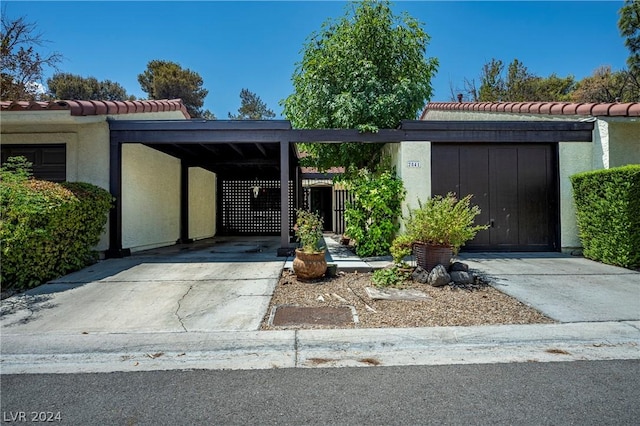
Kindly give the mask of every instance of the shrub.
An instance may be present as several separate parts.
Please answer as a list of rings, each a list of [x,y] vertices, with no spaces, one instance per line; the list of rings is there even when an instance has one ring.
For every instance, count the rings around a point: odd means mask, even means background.
[[[477,205],[472,206],[470,202],[472,195],[468,195],[459,200],[451,192],[445,196],[435,195],[423,203],[419,201],[419,208],[411,210],[406,223],[407,233],[413,241],[430,244],[450,246],[455,254],[459,248],[474,237],[479,230],[487,229],[488,225],[474,225],[475,218],[481,211]]]
[[[616,168],[579,173],[571,177],[577,211],[577,220],[585,257],[605,263],[626,267],[640,267],[640,165],[631,165]]]
[[[345,211],[346,234],[356,241],[356,254],[364,257],[388,254],[394,234],[398,229],[398,219],[401,215],[401,203],[404,199],[405,191],[401,180],[396,177],[394,172],[387,170],[373,173],[363,168],[344,182],[348,189],[354,196],[353,201],[347,204]]]
[[[112,198],[109,192],[88,183],[67,183],[61,184],[29,178],[28,164],[24,158],[22,163],[14,160],[1,168],[0,197],[0,238],[2,242],[2,268],[0,272],[0,281],[3,289],[11,287],[21,289],[32,287],[62,275],[81,268],[96,260],[96,254],[92,249],[98,242],[105,225]]]
[[[297,219],[294,228],[295,233],[302,250],[307,253],[314,253],[322,251],[325,248],[322,246],[323,238],[323,220],[315,213],[300,209],[296,210]]]
[[[376,287],[397,287],[402,286],[405,282],[409,280],[411,276],[410,272],[403,270],[396,266],[392,266],[394,267],[388,268],[375,270],[372,275],[372,281]]]

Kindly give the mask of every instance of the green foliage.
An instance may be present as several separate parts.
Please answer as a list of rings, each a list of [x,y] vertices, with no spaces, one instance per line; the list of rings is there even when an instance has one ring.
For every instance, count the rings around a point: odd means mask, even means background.
[[[610,169],[585,172],[571,176],[577,213],[577,220],[585,257],[610,264],[635,268],[640,267],[640,165],[631,165]]]
[[[412,240],[430,244],[451,246],[453,251],[457,253],[460,247],[473,238],[479,230],[487,229],[488,225],[474,225],[475,218],[481,211],[477,205],[471,206],[470,201],[473,195],[468,195],[459,200],[451,192],[445,196],[435,196],[429,199],[425,203],[419,202],[419,208],[411,210],[406,223],[406,233]]]
[[[57,73],[47,80],[47,84],[50,92],[58,99],[83,100],[103,100],[118,101],[133,100],[136,98],[127,94],[125,88],[118,83],[109,80],[99,81],[94,77],[85,77],[68,73]]]
[[[591,76],[586,77],[577,83],[575,90],[571,94],[571,100],[575,102],[632,102],[640,100],[640,76],[636,75],[629,71],[624,70],[613,72],[610,66],[603,66],[596,69]]]
[[[389,268],[375,270],[372,275],[372,281],[376,287],[397,287],[403,285],[411,277],[411,273],[407,271],[401,269],[396,266]]]
[[[392,242],[390,250],[393,260],[395,264],[401,264],[404,258],[412,254],[412,245],[415,240],[410,235],[406,234],[401,234],[396,237]]]
[[[380,128],[396,128],[402,119],[415,119],[418,112],[432,95],[431,80],[437,69],[437,59],[425,57],[430,38],[417,21],[406,14],[395,17],[387,1],[366,0],[350,4],[345,15],[337,21],[330,20],[324,23],[321,30],[311,34],[303,49],[303,58],[298,64],[292,78],[294,93],[281,102],[284,107],[284,114],[296,128],[344,128],[374,131]],[[333,166],[371,167],[379,158],[381,147],[377,144],[317,144],[302,149],[308,153],[307,164],[324,170]]]
[[[380,170],[374,173],[370,172],[365,168],[352,173],[344,183],[347,188],[353,195],[353,201],[347,204],[345,210],[346,234],[356,241],[356,253],[360,256],[374,256],[388,254],[393,237],[399,227],[397,221],[401,214],[401,204],[404,199],[405,191],[401,180],[396,177],[394,172],[387,170]]]
[[[181,99],[191,117],[194,118],[202,117],[204,113],[202,107],[204,103],[204,98],[208,95],[208,90],[202,88],[203,80],[199,74],[189,69],[184,69],[178,64],[170,61],[156,60],[152,60],[147,64],[147,68],[143,73],[138,75],[138,80],[141,86],[142,90],[148,94],[150,99]]]
[[[60,184],[27,178],[23,170],[12,171],[3,166],[0,187],[0,212],[2,218],[0,222],[0,238],[2,242],[2,269],[0,273],[2,288],[27,288],[35,286],[64,274],[81,268],[95,260],[95,253],[91,250],[98,242],[106,221],[112,198],[107,191],[86,183],[68,183]]]
[[[241,105],[236,115],[228,114],[229,119],[236,120],[265,120],[275,118],[275,113],[270,109],[267,106],[258,95],[248,90],[243,88],[240,93]]]
[[[618,27],[622,36],[625,37],[625,45],[629,50],[629,55],[627,62],[630,72],[637,76],[640,75],[640,0],[626,0],[624,5],[619,12],[620,17],[618,23]]]
[[[574,76],[559,77],[554,73],[547,77],[541,77],[531,73],[523,63],[516,58],[508,65],[506,75],[504,76],[504,65],[501,60],[491,59],[483,68],[480,78],[481,85],[478,91],[478,102],[513,102],[536,101],[568,101],[575,86]]]
[[[47,42],[37,30],[36,24],[28,22],[25,17],[21,17],[13,19],[6,14],[6,1],[2,7],[0,33],[0,67],[1,87],[0,100],[29,100],[38,99],[41,95],[37,83],[43,80],[43,70],[48,67],[55,69],[57,65],[62,59],[62,55],[56,52],[44,53],[40,50]]]
[[[322,246],[323,236],[323,220],[315,213],[300,209],[296,210],[297,219],[294,228],[295,234],[301,245],[302,250],[307,253],[313,253],[321,251],[325,248]]]

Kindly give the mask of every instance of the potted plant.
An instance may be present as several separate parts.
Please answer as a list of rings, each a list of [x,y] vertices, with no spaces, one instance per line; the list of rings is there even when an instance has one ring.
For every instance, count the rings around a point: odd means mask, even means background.
[[[477,205],[472,206],[470,202],[472,195],[468,195],[458,201],[453,193],[449,193],[445,196],[434,196],[423,203],[419,201],[419,208],[410,210],[406,225],[406,231],[413,242],[412,247],[418,266],[430,271],[437,263],[448,267],[451,259],[467,241],[473,239],[478,231],[489,228],[487,225],[475,225],[474,221],[481,211]]]
[[[321,218],[317,214],[300,209],[296,211],[297,217],[296,223],[294,227],[295,234],[301,246],[295,250],[295,257],[293,261],[293,268],[294,272],[298,278],[305,280],[320,278],[325,274],[327,267],[327,263],[325,257],[325,247],[322,245],[323,241],[323,223]]]

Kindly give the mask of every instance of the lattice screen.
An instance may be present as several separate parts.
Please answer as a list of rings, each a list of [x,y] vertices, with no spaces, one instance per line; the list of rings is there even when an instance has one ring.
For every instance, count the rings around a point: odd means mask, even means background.
[[[279,235],[281,214],[280,207],[280,181],[274,180],[222,180],[220,185],[221,197],[220,209],[218,213],[219,221],[219,233],[226,235]],[[293,225],[294,215],[294,183],[289,181],[289,209],[290,215],[289,222],[291,230]]]

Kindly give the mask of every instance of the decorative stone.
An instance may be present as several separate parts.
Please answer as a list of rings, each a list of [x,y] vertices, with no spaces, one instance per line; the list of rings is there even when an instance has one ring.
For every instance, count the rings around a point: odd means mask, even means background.
[[[458,271],[468,272],[469,271],[469,267],[467,264],[460,262],[455,262],[451,264],[450,269],[451,272]]]
[[[418,290],[408,289],[406,290],[390,288],[382,289],[370,287],[364,287],[369,297],[373,300],[426,300],[430,299],[430,296]]]
[[[439,287],[447,285],[451,282],[451,278],[445,267],[442,265],[436,265],[429,274],[428,279],[428,284],[435,287]]]
[[[419,266],[414,270],[414,271],[411,276],[414,281],[424,284],[426,284],[428,280],[429,275],[428,271]]]
[[[458,284],[470,284],[474,282],[474,276],[471,274],[467,272],[463,271],[451,271],[450,276],[452,281]]]

